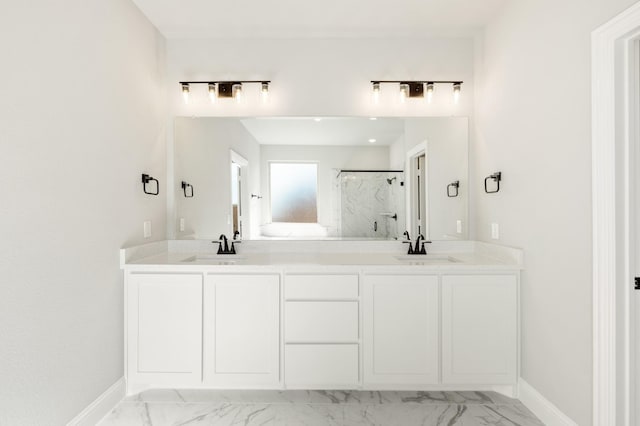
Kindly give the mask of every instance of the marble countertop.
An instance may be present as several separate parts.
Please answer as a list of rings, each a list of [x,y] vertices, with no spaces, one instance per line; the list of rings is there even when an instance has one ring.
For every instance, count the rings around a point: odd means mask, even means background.
[[[430,252],[426,255],[408,255],[401,250],[406,247],[397,243],[386,247],[378,245],[373,249],[367,252],[367,244],[362,245],[357,252],[351,247],[334,246],[333,252],[324,248],[303,250],[298,247],[289,247],[297,250],[286,251],[286,247],[280,247],[278,251],[269,251],[270,246],[266,245],[261,249],[249,246],[245,252],[239,247],[237,255],[218,255],[208,246],[199,246],[193,241],[191,245],[183,242],[175,244],[165,241],[123,250],[121,254],[121,265],[123,269],[137,270],[153,268],[159,270],[176,269],[186,271],[208,269],[241,272],[247,270],[280,270],[284,267],[288,269],[325,270],[329,266],[347,269],[366,267],[368,269],[381,269],[399,271],[406,268],[446,270],[467,269],[518,270],[523,268],[521,250],[481,243],[450,245]]]

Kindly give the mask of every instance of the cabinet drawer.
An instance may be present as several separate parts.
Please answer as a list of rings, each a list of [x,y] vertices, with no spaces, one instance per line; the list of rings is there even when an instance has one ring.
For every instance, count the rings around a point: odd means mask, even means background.
[[[285,295],[286,299],[354,299],[358,297],[358,275],[328,275],[286,275],[285,280]]]
[[[357,344],[331,345],[318,345],[288,344],[285,348],[285,383],[288,388],[298,388],[325,389],[329,387],[356,387],[358,383],[359,357]]]
[[[287,301],[285,307],[285,338],[287,342],[310,342],[327,343],[358,342],[358,302],[354,301],[335,302],[319,301]]]

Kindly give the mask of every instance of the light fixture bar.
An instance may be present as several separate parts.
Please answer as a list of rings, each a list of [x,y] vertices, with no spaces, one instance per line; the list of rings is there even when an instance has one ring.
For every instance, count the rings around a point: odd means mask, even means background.
[[[249,84],[254,83],[258,83],[269,84],[272,82],[269,80],[231,80],[221,81],[210,80],[206,81],[183,81],[179,82],[180,85],[189,84],[211,84],[234,83],[247,83]]]
[[[424,84],[432,83],[435,84],[461,84],[465,83],[463,81],[451,80],[443,81],[445,80],[371,80],[371,84],[392,83],[400,84],[402,83],[411,84],[409,83]]]

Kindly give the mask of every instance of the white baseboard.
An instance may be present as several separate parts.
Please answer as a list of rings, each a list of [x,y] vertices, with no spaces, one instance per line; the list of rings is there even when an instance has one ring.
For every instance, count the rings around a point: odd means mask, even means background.
[[[125,396],[125,383],[124,378],[121,378],[109,388],[66,425],[68,426],[94,426],[102,420]]]
[[[562,412],[552,403],[548,400],[529,384],[520,377],[519,384],[519,400],[530,410],[547,426],[579,426],[571,419]]]

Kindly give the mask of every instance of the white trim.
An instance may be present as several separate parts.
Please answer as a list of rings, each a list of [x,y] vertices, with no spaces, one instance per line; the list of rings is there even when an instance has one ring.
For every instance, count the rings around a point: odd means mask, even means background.
[[[577,426],[577,423],[568,417],[553,404],[543,396],[534,388],[521,378],[519,380],[519,400],[530,410],[531,410],[542,423],[547,426]]]
[[[117,404],[125,397],[125,381],[123,376],[73,419],[66,426],[92,426],[97,424],[112,411]]]
[[[415,234],[413,238],[417,237],[417,233],[414,232],[414,225],[412,215],[413,190],[414,191],[412,182],[413,178],[412,173],[412,164],[414,159],[422,155],[425,155],[425,175],[427,168],[427,159],[428,141],[424,140],[406,152],[405,167],[405,202],[406,210],[405,214],[406,220],[406,228],[410,233]],[[425,229],[422,233],[428,241],[430,239],[428,209],[428,185],[424,185],[424,194],[426,206],[427,216],[425,220]]]
[[[628,178],[616,174],[616,153],[628,153],[629,135],[628,111],[629,99],[625,94],[625,79],[628,75],[628,48],[640,27],[640,3],[638,3],[592,32],[592,176],[593,222],[593,420],[594,426],[629,425],[628,386],[624,384],[629,374],[624,362],[618,363],[626,355],[622,352],[627,346],[628,330],[620,326],[618,303],[624,304],[624,298],[628,296],[629,288],[624,281],[626,274],[617,263],[618,256],[624,256],[628,246],[623,240],[629,237],[625,233],[617,234],[625,224],[617,222],[617,208],[623,207],[626,195],[620,191],[628,189]],[[618,160],[628,161],[627,157]]]

